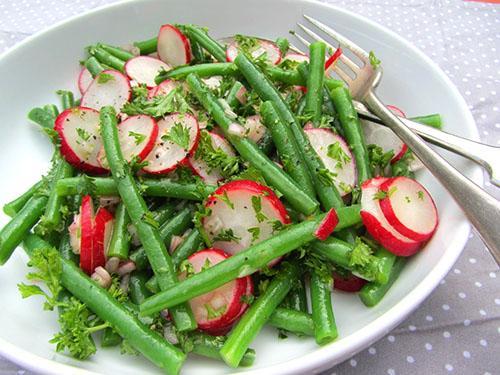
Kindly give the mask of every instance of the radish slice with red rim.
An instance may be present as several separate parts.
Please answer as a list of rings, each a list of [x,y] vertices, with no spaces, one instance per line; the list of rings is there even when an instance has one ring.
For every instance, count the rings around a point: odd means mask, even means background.
[[[80,268],[90,276],[94,270],[92,267],[92,257],[94,245],[94,211],[92,199],[88,194],[82,198],[80,210],[81,233],[80,240]]]
[[[144,172],[152,174],[163,174],[172,171],[180,165],[187,163],[189,156],[193,154],[198,144],[199,138],[199,128],[198,123],[195,117],[186,113],[184,114],[176,113],[167,116],[158,122],[159,131],[153,149],[145,160],[148,164],[144,168]]]
[[[357,173],[354,158],[349,147],[344,139],[329,129],[323,128],[314,128],[306,125],[304,130],[313,148],[323,162],[328,171],[332,173],[334,183],[340,194],[344,196],[350,193],[355,185],[357,180]]]
[[[389,179],[380,177],[368,180],[363,183],[361,189],[362,193],[361,200],[361,218],[369,234],[377,241],[388,250],[398,256],[410,256],[417,252],[420,248],[422,243],[411,239],[398,232],[387,220],[380,207],[379,201],[380,191],[380,186]]]
[[[83,67],[81,70],[78,77],[78,86],[79,90],[82,95],[86,92],[93,80],[93,78],[90,72],[87,68]]]
[[[332,207],[327,213],[324,218],[319,225],[317,229],[314,233],[315,237],[321,241],[326,240],[334,230],[338,224],[339,220],[336,211]]]
[[[140,161],[144,160],[152,150],[157,139],[159,129],[157,123],[152,117],[145,115],[137,115],[129,117],[118,125],[118,137],[124,159],[129,162],[130,162],[136,158]],[[102,146],[98,156],[98,160],[101,166],[108,168],[105,152]]]
[[[200,296],[194,298],[189,301],[194,316],[198,324],[199,329],[205,331],[214,331],[232,324],[242,308],[243,304],[242,298],[247,291],[247,279],[246,277],[233,280],[214,290]],[[189,257],[186,261],[192,266],[188,267],[183,267],[186,263],[180,266],[186,269],[179,277],[180,280],[187,278],[186,272],[198,273],[223,261],[229,257],[224,251],[214,248],[199,251]]]
[[[107,170],[101,167],[97,157],[102,144],[99,129],[99,113],[94,109],[82,107],[77,107],[66,110],[59,114],[55,122],[55,129],[58,133],[61,141],[60,151],[67,161],[76,168],[91,173],[98,174],[107,173]]]
[[[172,25],[167,24],[162,26],[161,27],[158,36],[157,51],[159,59],[173,67],[181,65],[189,64],[191,60],[191,49],[189,40],[179,29]]]
[[[98,266],[104,267],[106,263],[106,253],[111,239],[114,221],[113,215],[106,209],[101,207],[97,212],[95,219],[93,239],[92,266],[92,273]]]
[[[155,79],[159,72],[163,71],[163,70],[167,71],[171,69],[169,65],[159,59],[147,56],[137,56],[127,61],[125,65],[125,71],[129,78],[133,80],[139,84],[144,84],[148,87],[153,87],[157,86]]]
[[[237,180],[225,184],[220,187],[208,198],[206,205],[210,213],[202,219],[203,230],[214,246],[222,249],[232,255],[241,251],[272,236],[281,226],[290,222],[287,212],[283,204],[272,190],[254,181],[248,180]],[[269,263],[273,266],[279,259]]]
[[[190,165],[194,172],[204,180],[207,185],[215,185],[224,178],[224,177],[220,168],[210,168],[206,161],[202,158],[206,155],[197,155],[195,152],[195,155],[190,157],[189,160]],[[220,135],[213,132],[202,131],[200,138],[200,147],[205,150],[205,147],[202,147],[204,142],[211,142],[212,147],[217,151],[220,150],[230,157],[235,157],[236,155],[232,147],[226,139]]]
[[[177,83],[171,80],[165,80],[157,86],[152,88],[148,93],[148,99],[152,99],[153,97],[160,96],[165,96],[178,87]]]
[[[120,72],[113,70],[105,70],[97,75],[92,82],[83,96],[81,102],[81,106],[92,108],[98,110],[105,106],[113,106],[118,114],[125,103],[129,102],[131,95],[131,87],[128,78]]]
[[[398,177],[389,179],[380,186],[380,191],[385,192],[385,197],[380,200],[380,206],[383,213],[388,222],[399,232],[407,237],[417,241],[425,241],[429,239],[435,231],[438,224],[438,213],[434,202],[431,196],[423,186],[415,180],[405,177]]]
[[[279,49],[275,43],[268,41],[259,39],[257,41],[258,45],[250,53],[253,58],[256,58],[260,56],[265,53],[268,61],[272,64],[276,65],[280,63],[281,59],[281,53]],[[234,60],[238,54],[238,44],[236,41],[232,41],[227,47],[226,52],[226,58],[228,62],[234,62]]]

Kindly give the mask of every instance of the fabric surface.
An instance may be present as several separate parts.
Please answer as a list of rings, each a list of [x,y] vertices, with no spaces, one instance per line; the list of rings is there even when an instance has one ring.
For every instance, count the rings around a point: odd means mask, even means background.
[[[430,297],[403,324],[377,343],[345,362],[329,370],[324,374],[500,374],[500,271],[478,236],[473,232],[463,253],[455,266]],[[494,1],[430,0],[327,0],[326,2],[340,6],[365,16],[391,29],[417,46],[439,65],[457,86],[467,102],[477,123],[482,141],[500,146],[500,5]],[[114,1],[66,0],[53,1],[39,0],[0,0],[0,53],[8,49],[26,37],[66,18]],[[25,370],[0,357],[0,374],[25,374]],[[486,181],[486,188],[499,199],[500,193]]]

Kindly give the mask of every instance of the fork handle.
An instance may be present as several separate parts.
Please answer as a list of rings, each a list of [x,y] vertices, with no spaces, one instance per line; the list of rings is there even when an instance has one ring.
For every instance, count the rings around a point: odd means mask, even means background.
[[[454,198],[472,224],[476,228],[495,260],[500,266],[500,231],[498,227],[500,220],[500,202],[487,193],[451,165],[430,147],[383,104],[373,91],[369,91],[363,99],[368,108],[380,118],[416,155],[430,171],[443,185]]]

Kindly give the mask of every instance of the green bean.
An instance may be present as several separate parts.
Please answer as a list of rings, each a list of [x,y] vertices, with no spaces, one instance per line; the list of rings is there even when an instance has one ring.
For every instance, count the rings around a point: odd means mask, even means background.
[[[87,69],[88,69],[90,73],[94,78],[105,69],[102,65],[97,59],[96,57],[92,56],[86,60],[84,64]]]
[[[343,203],[339,193],[331,181],[327,182],[320,178],[320,174],[326,171],[324,165],[310,144],[300,125],[295,118],[288,105],[278,91],[269,81],[263,73],[243,54],[239,54],[235,59],[235,63],[248,82],[264,101],[272,101],[281,119],[286,125],[291,127],[295,139],[300,149],[307,164],[312,181],[320,202],[325,210],[332,208],[342,207]]]
[[[387,250],[381,246],[378,246],[377,250],[376,250],[374,255],[378,262],[377,263],[379,264],[378,269],[379,270],[378,275],[379,275],[374,281],[379,284],[383,285],[388,283],[390,278],[392,267],[393,267],[397,257],[392,253]]]
[[[79,260],[77,255],[75,254],[71,245],[69,231],[65,231],[65,232],[62,237],[58,248],[62,258],[72,262],[76,264],[78,264]]]
[[[236,75],[238,71],[237,67],[231,63],[206,63],[194,65],[177,67],[171,70],[163,71],[155,78],[155,82],[158,84],[168,79],[183,79],[192,73],[197,74],[200,78],[222,75],[220,76]]]
[[[44,215],[42,216],[42,223],[52,230],[57,230],[61,225],[62,217],[61,210],[64,197],[57,195],[56,185],[57,181],[64,178],[68,178],[72,176],[74,172],[73,167],[60,156],[57,156],[56,162],[52,179],[50,185],[50,189]],[[60,154],[57,152],[56,156]]]
[[[121,60],[126,61],[127,61],[135,57],[135,55],[130,52],[118,47],[112,46],[107,44],[99,43],[98,42],[97,47],[99,47]]]
[[[364,138],[357,112],[354,108],[349,90],[344,87],[332,89],[330,93],[331,98],[339,117],[340,123],[344,131],[344,134],[347,142],[354,155],[356,166],[359,184],[372,177],[369,160],[367,147]]]
[[[203,48],[220,62],[226,62],[226,54],[225,49],[220,43],[213,39],[202,29],[194,25],[184,25],[185,29],[188,35],[189,39],[193,40],[203,47]]]
[[[0,231],[0,265],[5,264],[8,260],[17,246],[21,243],[27,232],[37,223],[45,209],[47,202],[47,196],[35,195],[24,206]]]
[[[232,330],[220,351],[221,358],[231,367],[236,368],[239,364],[251,342],[253,341],[270,317],[273,312],[285,297],[299,274],[299,268],[296,264],[284,263],[279,272],[271,281],[264,292],[255,300],[247,311]]]
[[[192,63],[197,64],[208,62],[204,51],[202,47],[195,41],[190,39],[191,51],[193,59]]]
[[[114,347],[118,345],[123,341],[120,335],[110,327],[108,327],[102,332],[101,341],[101,347]]]
[[[59,90],[55,92],[59,95],[61,99],[61,108],[64,110],[74,107],[75,103],[74,102],[74,96],[72,92],[67,90]]]
[[[338,334],[332,307],[331,294],[331,285],[326,284],[316,272],[311,273],[310,285],[312,316],[314,324],[314,335],[317,344],[324,345],[336,339]]]
[[[288,39],[280,37],[276,39],[275,43],[278,47],[283,58],[283,56],[288,52],[290,45]]]
[[[294,180],[311,198],[315,198],[315,190],[305,161],[290,127],[284,124],[281,120],[272,101],[265,101],[260,108],[261,115],[265,125],[270,132],[285,170]]]
[[[165,197],[197,201],[201,201],[207,196],[214,192],[217,186],[189,183],[185,183],[177,182],[167,178],[153,179],[152,177],[139,180],[138,184],[145,195],[153,197]],[[62,196],[81,194],[81,186],[85,186],[85,181],[88,177],[81,177],[66,178],[57,182],[56,186],[58,194]],[[118,195],[117,185],[113,179],[108,177],[92,177],[91,180],[96,195],[101,196],[114,196]]]
[[[325,57],[326,45],[322,42],[315,42],[310,44],[309,49],[310,62],[309,65],[309,72],[307,80],[306,102],[304,111],[306,116],[310,117],[314,125],[318,126],[321,120],[322,115],[323,97],[323,84],[325,73]]]
[[[399,276],[406,263],[406,258],[397,258],[391,270],[388,282],[386,284],[382,285],[373,282],[365,284],[359,292],[359,296],[363,303],[368,307],[372,307],[379,303]]]
[[[282,69],[278,67],[270,66],[272,67],[266,67],[264,71],[265,75],[272,81],[284,83],[288,85],[295,86],[303,86],[307,83],[302,76],[301,76],[297,70],[288,70]]]
[[[3,206],[3,210],[5,214],[11,217],[15,216],[33,196],[45,183],[41,180],[34,184],[29,189],[19,196],[13,200],[7,203]]]
[[[234,122],[227,117],[224,110],[215,97],[200,80],[196,75],[189,75],[186,80],[192,92],[219,125],[228,139],[239,153],[243,159],[247,161],[253,166],[260,171],[268,183],[279,191],[289,202],[295,209],[307,215],[313,213],[319,205],[312,199],[282,170],[259,149],[253,142],[248,139],[235,136],[229,132],[229,126]]]
[[[314,323],[312,317],[308,313],[285,308],[278,307],[274,311],[270,317],[268,321],[269,324],[277,328],[292,332],[298,334],[303,334],[309,336],[314,336]]]
[[[153,53],[157,51],[157,37],[153,37],[153,38],[146,40],[132,43],[135,47],[139,48],[141,56],[142,55],[148,55]]]
[[[170,374],[177,374],[185,358],[185,354],[180,350],[169,343],[162,337],[152,331],[145,325],[132,313],[126,309],[104,289],[86,275],[72,262],[59,258],[62,266],[61,283],[67,290],[83,303],[99,317],[110,324],[120,336],[152,362]],[[39,237],[29,233],[24,240],[24,248],[30,257],[37,250],[48,251],[51,246]]]
[[[424,124],[440,130],[442,129],[442,119],[440,114],[431,114],[429,115],[419,116],[410,118],[410,120]]]
[[[307,312],[307,298],[305,289],[304,278],[300,276],[296,281],[294,285],[288,294],[283,304],[284,306],[297,311],[303,312]]]
[[[174,216],[174,217],[160,226],[158,231],[160,237],[163,242],[168,247],[170,243],[172,236],[181,234],[191,225],[192,221],[192,212],[189,208],[185,208]],[[149,259],[145,245],[136,250],[130,258],[132,260],[136,263],[136,269],[143,269],[142,265]]]
[[[194,228],[182,242],[178,246],[175,250],[172,255],[172,262],[175,269],[178,269],[181,263],[191,255],[202,248],[204,244],[203,239],[198,229]],[[157,280],[155,276],[152,276],[146,283],[146,287],[154,294],[158,293],[159,289]]]
[[[186,301],[215,289],[224,284],[239,277],[247,276],[257,271],[273,260],[294,250],[316,238],[314,233],[326,214],[322,214],[300,223],[291,225],[272,237],[248,248],[215,265],[180,282],[172,288],[161,292],[147,299],[140,307],[141,314],[146,316]],[[337,212],[339,222],[335,230],[339,230],[360,223],[359,204],[354,206],[339,208]]]
[[[151,296],[151,294],[145,285],[148,278],[146,274],[141,272],[133,272],[130,277],[129,288],[129,294],[131,302],[137,305],[141,304],[147,297]]]
[[[194,332],[190,334],[188,339],[192,347],[192,352],[199,355],[210,358],[221,360],[220,351],[223,345],[226,340],[226,336],[212,336],[204,334],[200,332]],[[247,349],[242,358],[239,365],[242,367],[252,366],[254,362],[255,358],[255,351],[252,349]]]
[[[113,178],[117,185],[118,191],[126,208],[132,223],[135,227],[153,270],[158,279],[161,290],[169,288],[177,283],[177,276],[172,264],[171,259],[156,227],[148,220],[151,216],[141,195],[128,166],[123,157],[118,139],[117,121],[115,110],[111,106],[100,109],[100,128],[105,152]],[[170,311],[176,326],[179,331],[191,330],[196,328],[196,323],[188,305],[184,304],[174,308]]]
[[[313,251],[321,255],[329,261],[343,268],[351,271],[363,279],[370,281],[375,280],[378,282],[383,283],[387,277],[387,267],[382,265],[386,263],[382,259],[374,255],[371,256],[365,267],[361,267],[351,264],[351,255],[355,247],[355,245],[330,236],[326,241],[316,241],[312,243],[311,247]]]
[[[108,65],[108,66],[121,72],[124,72],[125,61],[122,60],[111,54],[102,48],[98,47],[91,47],[88,52],[93,56],[102,64]]]
[[[115,214],[115,219],[113,227],[113,231],[111,239],[109,244],[108,249],[107,257],[117,257],[121,259],[128,259],[130,243],[130,236],[128,232],[128,225],[130,221],[124,204],[120,203],[117,207]]]
[[[234,109],[237,109],[241,104],[237,96],[241,91],[242,90],[246,90],[245,86],[240,82],[239,81],[235,81],[235,82],[229,91],[227,95],[226,100],[230,107]]]

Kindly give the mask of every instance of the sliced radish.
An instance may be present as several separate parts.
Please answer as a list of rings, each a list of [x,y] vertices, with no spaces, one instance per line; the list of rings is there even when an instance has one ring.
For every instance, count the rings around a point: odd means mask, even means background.
[[[145,172],[153,174],[163,174],[172,171],[179,165],[187,163],[189,156],[193,154],[198,144],[199,138],[199,128],[198,123],[195,117],[189,114],[182,114],[176,113],[167,116],[158,122],[159,132],[153,149],[145,160],[148,164],[144,169]]]
[[[333,282],[334,289],[352,293],[360,291],[363,286],[367,283],[367,281],[356,276],[351,273],[347,275],[342,275],[334,271],[333,273],[334,284]]]
[[[288,52],[283,59],[284,60],[288,60],[300,63],[305,62],[309,62],[309,58],[307,55],[300,53],[292,52]]]
[[[350,193],[355,185],[357,180],[357,173],[354,158],[349,147],[344,139],[329,129],[323,128],[314,128],[306,125],[304,130],[313,148],[323,162],[325,166],[333,175],[334,183],[341,195],[344,196]]]
[[[221,86],[222,82],[222,76],[211,76],[213,77],[202,79],[202,80],[207,87],[212,90],[218,89]]]
[[[387,220],[380,207],[378,196],[380,193],[380,186],[389,179],[380,177],[368,180],[364,182],[361,188],[362,193],[361,200],[361,218],[369,234],[377,241],[388,250],[399,256],[410,256],[417,252],[421,246],[421,242],[413,240],[399,233]]]
[[[393,105],[387,105],[386,107],[392,111],[395,114],[400,117],[406,117],[406,114],[399,108]]]
[[[124,159],[129,162],[137,158],[141,161],[147,157],[153,148],[158,136],[158,126],[156,122],[152,117],[145,115],[138,115],[129,117],[118,125],[118,137]],[[104,147],[102,147],[98,156],[98,161],[103,168],[108,168]]]
[[[83,67],[81,70],[78,77],[78,86],[79,90],[82,95],[86,92],[93,80],[93,78],[90,72],[87,68]]]
[[[203,159],[203,155],[197,158],[195,154],[189,158],[190,165],[196,174],[204,180],[206,184],[211,185],[215,185],[224,178],[221,171],[219,168],[213,169],[209,167],[207,163]],[[220,135],[213,132],[206,132],[203,134],[209,137],[204,138],[204,142],[210,140],[212,145],[215,150],[221,150],[230,157],[234,157],[236,155],[231,145]]]
[[[97,75],[82,97],[81,106],[92,108],[98,110],[105,106],[113,106],[118,114],[123,105],[129,101],[131,96],[131,87],[128,78],[121,73],[115,70],[105,70]]]
[[[69,227],[68,226],[68,230],[70,238],[70,244],[74,253],[76,254],[80,254],[81,238],[81,216],[79,213],[74,215],[73,221]]]
[[[425,188],[421,184],[414,180],[406,177],[398,177],[389,179],[380,186],[380,190],[386,193],[386,197],[380,200],[380,206],[383,213],[388,222],[399,232],[407,237],[417,241],[426,241],[432,236],[438,224],[438,215],[436,207],[432,198]]]
[[[326,60],[325,65],[325,74],[328,74],[330,68],[332,68],[337,60],[341,57],[342,53],[342,49],[340,47],[335,50],[335,52]]]
[[[92,272],[98,267],[104,267],[106,263],[106,254],[112,234],[114,219],[113,215],[106,209],[101,207],[97,212],[95,217],[95,221],[93,239],[92,266]]]
[[[105,173],[108,171],[101,167],[98,161],[97,157],[102,144],[99,129],[99,113],[94,109],[83,107],[78,107],[64,110],[57,118],[55,122],[55,129],[58,133],[61,140],[61,145],[60,150],[65,159],[76,168],[90,173],[99,174]]]
[[[125,71],[129,78],[133,80],[139,84],[144,84],[148,87],[153,87],[157,86],[155,79],[159,72],[164,70],[166,71],[172,69],[169,65],[162,61],[158,59],[152,57],[146,56],[137,56],[127,61],[125,65]]]
[[[246,129],[246,137],[247,137],[254,142],[257,143],[266,135],[267,129],[262,123],[260,115],[255,115],[248,117],[243,125]]]
[[[273,191],[267,187],[250,180],[236,180],[220,186],[207,200],[206,207],[210,210],[210,214],[202,219],[202,223],[204,231],[215,247],[220,248],[232,255],[241,251],[272,236],[276,230],[276,225],[286,224],[290,222],[286,209]],[[279,260],[274,260],[270,265],[274,264]]]
[[[157,50],[159,59],[173,67],[188,64],[191,60],[191,49],[189,40],[179,29],[172,25],[167,24],[162,26],[161,27],[158,36],[158,43]]]
[[[235,95],[235,97],[240,103],[241,104],[246,104],[247,102],[247,98],[248,90],[243,86],[242,85]]]
[[[214,290],[200,296],[193,298],[189,302],[199,329],[210,332],[232,324],[244,305],[242,298],[245,294],[247,290],[247,277],[233,280]],[[189,257],[188,261],[192,266],[192,271],[196,274],[221,262],[229,257],[224,251],[214,248],[199,251]],[[185,280],[186,277],[186,271],[178,277]]]
[[[169,80],[165,80],[157,86],[152,88],[148,93],[148,99],[150,99],[157,96],[163,96],[167,95],[172,91],[178,87],[178,85],[173,81]]]
[[[336,211],[332,207],[328,212],[325,217],[321,222],[314,234],[316,238],[322,241],[326,240],[332,232],[333,232],[339,221]]]
[[[94,211],[92,199],[88,194],[82,198],[82,200],[80,209],[81,223],[80,257],[80,268],[90,276],[94,270],[92,267],[92,257],[94,245]]]
[[[251,51],[251,55],[254,59],[258,57],[265,53],[266,53],[267,59],[270,63],[276,65],[280,63],[281,59],[281,53],[277,45],[272,42],[264,40],[258,40],[258,47]],[[238,54],[238,44],[236,41],[232,41],[227,47],[226,52],[226,58],[228,62],[233,62]]]

